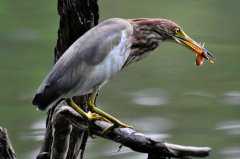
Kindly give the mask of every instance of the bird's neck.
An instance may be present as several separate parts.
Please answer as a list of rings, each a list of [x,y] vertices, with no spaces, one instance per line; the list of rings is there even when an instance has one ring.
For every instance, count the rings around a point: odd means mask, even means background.
[[[162,36],[158,33],[153,31],[153,29],[148,26],[140,25],[134,25],[133,28],[133,35],[131,40],[132,44],[131,47],[131,51],[128,58],[125,63],[123,67],[123,68],[127,66],[132,63],[140,60],[147,55],[152,51],[158,47],[160,43],[166,39],[166,37]]]
[[[163,36],[165,35],[161,35],[153,30],[155,29],[148,26],[142,25],[135,25],[134,27],[132,43],[132,52],[133,54],[137,54],[139,55],[144,54],[155,49],[159,46],[160,42],[164,41],[167,38]]]

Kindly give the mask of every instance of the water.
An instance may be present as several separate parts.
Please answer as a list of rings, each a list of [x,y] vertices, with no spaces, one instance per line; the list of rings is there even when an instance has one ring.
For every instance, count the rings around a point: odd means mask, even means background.
[[[205,42],[207,47],[216,54],[217,60],[215,65],[208,64],[198,68],[194,64],[194,55],[188,50],[173,43],[165,43],[148,58],[130,67],[125,71],[121,73],[106,86],[101,94],[98,102],[101,108],[134,126],[139,130],[160,140],[181,144],[213,147],[210,159],[238,159],[240,151],[240,125],[240,102],[239,45],[240,26],[239,17],[239,8],[240,2],[219,0],[205,1],[181,1],[175,0],[167,1],[151,0],[153,1],[135,0],[129,1],[125,0],[117,1],[106,0],[100,1],[101,17],[103,19],[114,17],[134,18],[139,17],[163,17],[171,19],[183,26],[184,30],[195,40]],[[26,1],[12,1],[0,0],[0,17],[1,21],[0,30],[0,86],[1,90],[0,97],[0,124],[8,129],[15,149],[20,159],[26,159],[31,158],[38,152],[41,141],[46,113],[38,112],[31,105],[31,99],[34,91],[44,76],[52,66],[53,50],[57,34],[58,22],[56,7],[56,1],[38,0]],[[90,158],[140,158],[146,158],[146,156],[124,149],[121,153],[117,152],[119,145],[97,138],[88,143],[86,155]]]

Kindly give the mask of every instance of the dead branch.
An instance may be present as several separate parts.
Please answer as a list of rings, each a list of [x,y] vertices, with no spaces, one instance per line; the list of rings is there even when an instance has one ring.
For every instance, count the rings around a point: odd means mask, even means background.
[[[119,143],[124,146],[128,147],[134,151],[148,154],[149,158],[153,159],[158,158],[166,158],[173,157],[177,158],[196,157],[205,157],[209,155],[211,149],[208,147],[199,147],[185,146],[179,145],[163,142],[156,141],[137,131],[131,128],[116,128],[104,135],[101,133],[112,124],[105,121],[98,120],[90,123],[82,118],[79,114],[74,111],[71,107],[67,106],[65,102],[61,102],[61,103],[54,111],[51,123],[54,127],[53,130],[56,131],[54,134],[53,148],[51,154],[54,154],[54,158],[58,158],[65,159],[66,153],[62,153],[67,151],[69,136],[69,131],[71,131],[71,125],[80,130],[85,130],[90,129],[92,135],[96,135],[115,142]]]
[[[58,13],[60,18],[58,32],[58,36],[56,45],[54,51],[54,62],[56,62],[72,43],[81,36],[87,31],[93,27],[98,24],[99,17],[97,0],[58,0]],[[66,159],[72,159],[83,158],[85,147],[88,137],[88,132],[71,127],[68,131],[69,143],[68,151],[65,151]],[[47,129],[46,130],[44,142],[41,147],[40,152],[37,158],[40,159],[50,159],[50,155],[52,151],[52,143],[56,135],[57,130],[53,131],[52,126],[50,122],[52,118],[52,114],[54,110],[57,105],[49,110],[47,119],[46,124]],[[81,105],[83,110],[87,111],[86,102],[89,95],[83,95],[85,96],[75,97],[74,100],[78,105]]]
[[[16,155],[12,146],[10,140],[8,136],[7,130],[4,128],[0,127],[0,159],[15,159],[16,157]]]

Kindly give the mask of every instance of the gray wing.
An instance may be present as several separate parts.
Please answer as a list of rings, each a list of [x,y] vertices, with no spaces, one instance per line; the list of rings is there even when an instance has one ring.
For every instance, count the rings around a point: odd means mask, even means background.
[[[69,48],[57,62],[53,68],[44,80],[40,86],[33,100],[33,104],[36,105],[41,109],[45,109],[49,105],[64,94],[73,88],[76,84],[80,80],[84,78],[83,76],[89,72],[92,67],[102,62],[113,48],[119,44],[122,35],[122,31],[125,31],[127,36],[129,39],[133,31],[132,25],[126,20],[115,18],[104,21],[86,33],[72,44]]]

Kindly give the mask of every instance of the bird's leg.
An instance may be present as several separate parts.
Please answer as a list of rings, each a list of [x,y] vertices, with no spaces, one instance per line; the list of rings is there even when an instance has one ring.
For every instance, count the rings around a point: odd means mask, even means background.
[[[96,107],[95,102],[96,97],[97,93],[96,92],[94,93],[90,96],[88,101],[87,104],[90,111],[102,116],[103,117],[110,121],[110,122],[114,124],[114,125],[110,127],[105,130],[104,130],[103,134],[104,133],[107,131],[108,131],[113,128],[121,126],[119,127],[131,127],[124,123],[119,120],[111,115]]]
[[[70,107],[71,107],[78,113],[86,120],[89,122],[89,126],[88,131],[87,129],[89,136],[90,134],[90,137],[94,138],[94,137],[91,131],[91,121],[98,120],[103,120],[109,122],[110,122],[110,121],[95,113],[93,113],[90,111],[86,112],[79,106],[74,102],[72,98],[68,98],[67,100],[66,98],[66,101]]]
[[[77,112],[85,119],[88,121],[98,120],[103,119],[101,120],[109,121],[107,120],[98,114],[90,112],[90,111],[86,113],[87,112],[83,111],[84,110],[79,107],[81,106],[79,106],[74,102],[72,98],[68,98],[66,101],[68,104],[70,106]]]

